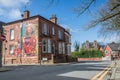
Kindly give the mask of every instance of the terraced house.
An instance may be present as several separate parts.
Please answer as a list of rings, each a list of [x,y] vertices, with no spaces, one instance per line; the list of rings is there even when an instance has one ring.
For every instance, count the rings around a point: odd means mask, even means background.
[[[68,59],[71,52],[71,37],[70,33],[68,29],[67,30],[62,27],[61,26],[57,24],[57,19],[56,15],[51,15],[53,16],[49,19],[51,20],[46,19],[43,17],[39,15],[34,16],[30,17],[29,16],[29,11],[24,11],[23,18],[23,19],[7,23],[3,26],[4,30],[6,31],[6,35],[7,43],[3,43],[6,44],[2,47],[6,47],[6,49],[2,51],[4,52],[3,57],[3,63],[6,64],[36,64],[41,63],[48,64],[52,64],[56,62],[66,62]]]

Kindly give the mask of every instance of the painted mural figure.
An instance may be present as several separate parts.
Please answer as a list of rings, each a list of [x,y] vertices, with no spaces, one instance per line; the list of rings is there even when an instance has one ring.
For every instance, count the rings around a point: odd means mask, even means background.
[[[36,52],[35,47],[36,49],[36,44],[35,31],[35,26],[31,25],[33,24],[28,24],[26,27],[25,31],[25,35],[23,39],[23,47],[24,51],[28,57],[29,56],[32,55],[32,56],[35,55]]]
[[[22,23],[20,26],[19,32],[20,34],[19,39],[16,43],[18,44],[16,46],[15,44],[14,53],[15,56],[20,56],[21,54],[22,53],[27,56],[34,56],[36,52],[36,42],[35,31],[36,29],[35,28],[37,27],[32,24],[30,24]]]

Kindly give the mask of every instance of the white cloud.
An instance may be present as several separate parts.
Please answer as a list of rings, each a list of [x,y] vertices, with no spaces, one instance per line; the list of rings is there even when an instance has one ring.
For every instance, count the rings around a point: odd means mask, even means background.
[[[11,20],[15,20],[21,18],[21,14],[20,10],[22,7],[23,6],[28,2],[30,1],[28,0],[0,0],[0,16],[6,17],[7,18]]]
[[[104,38],[102,37],[98,38],[98,41],[101,42],[109,43],[114,42],[120,42],[120,36],[118,35],[112,35],[112,36]]]
[[[2,7],[6,7],[7,9],[7,7],[12,8],[17,8],[21,6],[21,4],[24,4],[30,1],[28,0],[0,0],[0,4]]]
[[[1,16],[5,13],[3,9],[0,8],[0,16]]]
[[[11,19],[17,19],[21,18],[21,13],[19,9],[13,9],[13,11],[12,9],[8,15],[10,18]]]
[[[70,29],[70,32],[77,33],[81,31],[82,31],[82,30],[76,27],[73,29],[74,28],[70,28],[70,26],[63,24],[60,25],[66,29]]]

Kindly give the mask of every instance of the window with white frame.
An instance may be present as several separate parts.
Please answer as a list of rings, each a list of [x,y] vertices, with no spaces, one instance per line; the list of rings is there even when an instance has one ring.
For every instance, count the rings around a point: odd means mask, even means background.
[[[10,54],[12,55],[14,52],[14,47],[15,46],[11,45],[9,47]]]
[[[48,28],[46,23],[44,23],[42,29],[42,33],[46,35],[48,34]]]
[[[65,43],[62,43],[62,46],[63,54],[65,54]]]
[[[59,54],[65,54],[65,43],[61,43],[60,41],[58,48],[59,46]]]
[[[45,53],[51,53],[51,40],[49,39],[43,39],[42,45],[43,43],[42,48],[42,52]]]
[[[58,34],[58,38],[61,39],[62,39],[62,33],[59,29]]]
[[[58,48],[59,46],[59,54],[62,54],[62,44],[60,42]]]
[[[13,40],[14,38],[14,29],[10,29],[10,40]]]
[[[55,35],[55,29],[56,28],[52,27],[52,35]]]
[[[67,48],[67,54],[70,55],[71,53],[71,47],[68,43]]]
[[[51,42],[49,38],[48,41],[48,53],[51,53]]]

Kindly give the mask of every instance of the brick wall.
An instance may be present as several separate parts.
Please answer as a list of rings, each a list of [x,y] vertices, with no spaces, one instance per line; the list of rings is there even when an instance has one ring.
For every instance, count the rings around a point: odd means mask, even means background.
[[[78,61],[102,61],[102,58],[78,58]]]
[[[38,56],[34,56],[32,57],[11,57],[7,58],[9,57],[5,58],[5,64],[38,64]]]
[[[111,50],[109,46],[107,44],[104,50],[104,56],[111,56],[111,53],[110,55],[111,51]],[[106,53],[107,50],[108,53]]]
[[[38,46],[37,48],[38,44],[37,45],[38,41],[38,28],[37,30],[38,26],[38,18],[32,18],[34,19],[23,20],[25,21],[20,21],[18,22],[5,25],[4,29],[5,29],[7,33],[6,32],[6,37],[8,42],[6,43],[2,43],[4,44],[3,47],[3,65],[4,63],[4,57],[5,59],[5,63],[8,64],[21,64],[19,63],[26,64],[35,64],[39,62],[38,59]],[[25,29],[24,31],[28,31],[26,29],[30,30],[28,26],[32,27],[31,31],[33,31],[30,33],[33,33],[34,27],[36,28],[33,35],[31,37],[29,34],[27,39],[26,37],[27,35],[28,34],[24,32],[25,35],[21,38],[20,35],[21,35],[20,31],[22,26],[20,25],[24,25],[23,23],[25,23],[26,27],[25,25]],[[27,47],[29,46],[27,41],[27,43],[24,41],[29,38],[30,38],[29,40],[30,41],[32,37],[34,37],[36,41],[32,46],[30,43],[31,47]],[[14,31],[14,39],[12,40],[10,40],[10,30],[13,29]],[[10,45],[13,45],[14,46],[14,50],[12,51],[14,51],[11,55],[10,52]],[[20,50],[20,52],[18,55],[18,51],[16,53],[15,50],[19,50],[18,49]],[[19,44],[21,44],[20,42],[22,39],[22,45]],[[22,46],[22,51],[20,47],[20,46]],[[21,60],[19,56],[19,55],[21,55]],[[7,50],[4,49],[6,46]],[[26,44],[26,48],[25,46]],[[34,46],[36,47],[33,47]],[[28,49],[29,48],[31,49]]]
[[[3,51],[3,64],[4,62],[4,57],[5,59],[5,63],[8,64],[33,64],[40,63],[40,59],[45,58],[49,59],[47,60],[49,61],[45,61],[42,63],[54,63],[55,61],[53,60],[59,59],[56,62],[66,62],[66,57],[67,53],[63,54],[64,53],[59,54],[59,48],[58,46],[59,42],[64,43],[65,43],[65,48],[67,48],[67,45],[69,41],[68,40],[70,39],[66,39],[65,41],[65,29],[56,24],[55,24],[50,21],[43,18],[39,16],[35,17],[29,18],[22,20],[6,24],[4,28],[5,29],[7,33],[6,34],[7,40],[8,42],[3,46],[3,50],[5,47],[8,49]],[[42,44],[41,47],[38,43],[38,42],[42,42],[43,39],[50,39],[51,41],[51,46],[53,46],[54,43],[54,52],[52,47],[52,49],[51,53],[42,53]],[[47,23],[48,27],[48,32],[49,32],[47,36],[44,36],[42,33],[42,27],[43,23]],[[36,39],[35,46],[34,44],[28,48],[30,48],[31,49],[25,48],[28,47],[28,43],[29,39],[27,39],[32,37],[34,37]],[[25,25],[25,30],[24,30],[25,35],[19,34],[23,32],[21,32],[21,23],[24,23],[25,23],[26,27]],[[14,39],[12,40],[10,40],[10,30],[13,29],[14,29]],[[29,32],[30,31],[26,31],[26,29],[31,30],[32,30],[31,33],[35,33],[35,34],[26,38],[27,33],[25,32]],[[10,54],[10,45],[14,45],[14,48],[17,48],[17,49],[14,50],[14,53],[12,54]],[[22,50],[20,47],[19,49],[19,53],[21,54],[21,58],[20,59],[18,52],[15,52],[21,44],[21,39],[23,44],[22,46]],[[62,38],[61,41],[58,37],[58,31],[60,30],[62,34]],[[52,34],[52,30],[53,26],[55,30],[55,35]],[[31,28],[33,29],[28,29],[31,27],[27,27],[32,25],[35,25],[35,26]],[[36,27],[36,28],[34,32],[34,27]],[[22,35],[23,37],[21,38],[20,36]],[[65,49],[66,51],[65,52],[68,50],[66,49]],[[27,41],[26,43],[24,42]],[[17,53],[18,55],[16,55]],[[22,24],[23,25],[25,24]],[[25,46],[26,44],[26,47]]]

